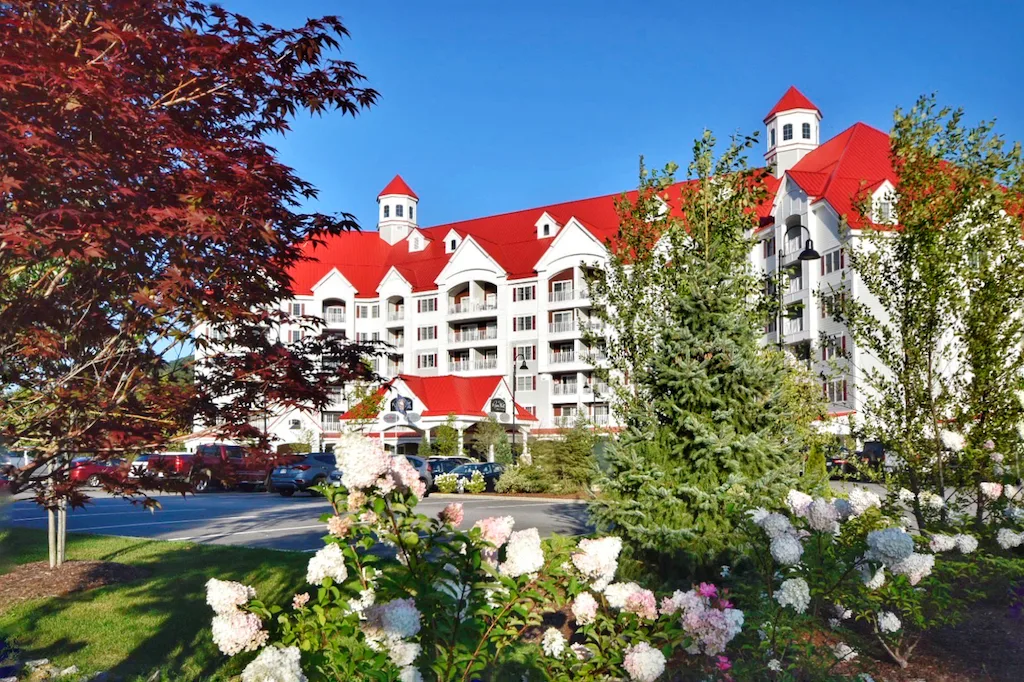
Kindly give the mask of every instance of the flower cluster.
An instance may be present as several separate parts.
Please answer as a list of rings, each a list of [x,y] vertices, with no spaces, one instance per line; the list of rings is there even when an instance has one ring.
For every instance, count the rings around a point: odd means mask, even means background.
[[[549,627],[545,632],[542,638],[541,645],[545,655],[556,658],[561,658],[565,650],[566,644],[566,639],[558,629]]]
[[[419,674],[412,665],[422,649],[419,644],[408,641],[421,630],[421,615],[411,598],[393,600],[386,603],[372,606],[365,611],[365,621],[362,626],[367,643],[373,649],[386,651],[391,661],[401,669],[401,674],[415,680]]]
[[[851,507],[853,516],[860,516],[872,507],[881,507],[881,500],[878,495],[862,487],[855,487],[850,491],[848,496]]]
[[[483,540],[494,546],[483,550],[483,559],[493,565],[497,563],[498,551],[509,540],[514,524],[514,518],[510,516],[503,517],[491,517],[480,520],[474,524],[474,528],[479,528]]]
[[[359,491],[364,493],[375,488],[385,495],[396,490],[400,492],[410,492],[418,498],[422,498],[426,491],[425,483],[421,480],[417,471],[405,457],[389,455],[379,440],[369,438],[356,434],[345,434],[335,452],[341,452],[338,465],[342,472],[342,483],[350,492]]]
[[[886,611],[879,614],[877,620],[877,625],[880,632],[889,634],[897,632],[902,628],[902,624],[899,618],[894,613]]]
[[[571,558],[573,564],[580,573],[591,582],[593,589],[600,592],[613,580],[617,570],[618,558],[622,548],[622,542],[620,538],[613,536],[608,536],[598,539],[583,539],[578,546],[578,551],[572,554]]]
[[[996,482],[980,482],[980,488],[983,495],[990,500],[996,500],[1003,494],[1003,485]]]
[[[575,599],[571,606],[571,610],[573,614],[577,624],[581,626],[590,624],[595,620],[598,607],[598,603],[594,597],[590,592],[581,592]]]
[[[743,612],[734,608],[728,600],[719,597],[718,590],[714,585],[703,583],[696,588],[685,592],[677,591],[671,596],[663,599],[661,605],[661,615],[680,614],[680,622],[684,631],[693,640],[686,650],[691,654],[703,653],[709,656],[715,656],[721,654],[729,642],[741,631],[744,620]]]
[[[663,653],[645,642],[640,642],[627,648],[623,665],[632,682],[653,682],[665,671],[666,659]]]
[[[300,667],[300,650],[293,646],[288,648],[267,647],[246,667],[241,676],[241,682],[306,682],[307,679]]]
[[[1024,534],[1018,533],[1008,528],[1002,528],[997,532],[996,539],[997,543],[1005,550],[1016,548],[1024,544]]]
[[[867,537],[868,552],[866,558],[891,566],[909,557],[913,553],[914,547],[913,538],[901,528],[894,527],[870,532]]]
[[[255,651],[265,644],[269,635],[263,628],[262,620],[254,614],[241,610],[256,594],[254,589],[241,583],[211,579],[207,583],[207,602],[215,612],[211,627],[214,642],[224,654],[233,655],[246,651]]]
[[[322,585],[326,578],[330,578],[336,583],[342,583],[347,579],[348,574],[341,545],[333,544],[324,545],[309,561],[307,567],[307,582],[314,585]]]
[[[907,576],[911,585],[915,585],[922,579],[930,574],[934,566],[935,558],[933,554],[926,554],[912,553],[912,554],[889,568],[895,574]]]
[[[657,619],[658,615],[658,610],[657,601],[654,593],[646,589],[641,589],[634,592],[627,597],[624,609],[626,612],[633,613],[644,619],[653,621]]]
[[[810,604],[810,594],[809,587],[806,581],[802,578],[797,577],[784,580],[775,595],[776,601],[783,607],[790,606],[798,613],[804,613]]]
[[[538,531],[535,527],[527,530],[513,532],[509,538],[506,550],[506,560],[499,566],[499,574],[509,577],[516,578],[525,575],[538,573],[544,566],[544,556]]]
[[[438,515],[441,522],[452,526],[457,527],[461,524],[464,518],[464,511],[462,503],[449,503]]]

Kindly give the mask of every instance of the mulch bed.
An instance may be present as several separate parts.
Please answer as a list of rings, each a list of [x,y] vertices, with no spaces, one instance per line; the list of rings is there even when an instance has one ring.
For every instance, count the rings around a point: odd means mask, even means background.
[[[148,576],[150,572],[146,569],[114,562],[88,561],[69,561],[59,568],[50,570],[48,562],[38,562],[20,565],[8,573],[0,575],[0,611],[17,602],[32,599],[59,596],[109,585],[134,581]]]

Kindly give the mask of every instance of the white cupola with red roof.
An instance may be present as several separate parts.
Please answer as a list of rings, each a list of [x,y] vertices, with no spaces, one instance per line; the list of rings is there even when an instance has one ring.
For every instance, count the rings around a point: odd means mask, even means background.
[[[774,168],[774,176],[780,178],[804,156],[818,147],[820,139],[820,123],[822,115],[819,109],[801,92],[795,86],[791,86],[765,118],[767,150],[765,154],[766,164]]]
[[[417,213],[418,197],[400,175],[396,175],[378,195],[377,200],[379,207],[378,229],[380,238],[392,246],[406,238],[417,226]]]

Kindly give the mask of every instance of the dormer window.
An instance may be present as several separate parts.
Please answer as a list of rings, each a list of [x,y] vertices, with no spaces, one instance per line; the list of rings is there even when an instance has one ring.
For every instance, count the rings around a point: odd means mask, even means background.
[[[773,127],[770,131],[770,147],[775,147],[776,145],[776,131]]]
[[[806,122],[802,124],[802,138],[807,140],[811,139],[811,124]]]
[[[390,208],[389,205],[384,205],[383,210],[383,216],[384,218],[388,218],[390,214],[389,211]]]
[[[793,128],[792,124],[784,124],[783,127],[783,140],[785,141],[793,139]]]
[[[457,240],[455,239],[451,239],[449,245],[449,251],[452,252],[456,250],[457,246]]]
[[[550,224],[546,222],[543,226],[543,236],[550,236]]]
[[[421,240],[417,237],[415,238],[414,238],[412,243],[413,245],[413,249],[415,250],[419,250],[421,245]]]
[[[888,223],[892,221],[892,203],[887,200],[879,200],[877,203],[878,223]]]
[[[403,217],[403,206],[400,204],[396,206],[396,217],[400,217],[399,218]]]

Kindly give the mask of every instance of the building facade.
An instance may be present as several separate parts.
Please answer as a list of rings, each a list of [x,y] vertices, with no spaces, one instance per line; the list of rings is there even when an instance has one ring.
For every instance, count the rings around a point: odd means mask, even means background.
[[[358,341],[384,340],[393,348],[390,357],[377,359],[376,370],[383,378],[426,377],[502,378],[523,410],[536,419],[530,426],[536,435],[550,434],[582,418],[597,427],[614,428],[609,389],[595,378],[594,366],[604,358],[604,347],[585,344],[583,329],[602,331],[593,311],[586,285],[586,272],[609,262],[605,243],[618,231],[615,194],[436,226],[421,227],[419,197],[398,175],[378,195],[378,229],[328,238],[326,245],[307,247],[312,258],[294,269],[295,293],[287,305],[292,314],[322,316],[327,328]],[[860,398],[856,383],[867,362],[829,311],[833,295],[864,296],[848,269],[848,249],[862,222],[853,206],[862,191],[874,195],[883,218],[888,216],[886,195],[894,188],[887,133],[859,123],[821,143],[821,111],[794,87],[765,116],[765,165],[774,169],[774,196],[761,212],[751,264],[771,274],[783,270],[787,282],[779,292],[785,314],[765,327],[764,342],[782,345],[807,362],[819,376],[832,413],[841,417],[856,413]],[[332,408],[317,416],[299,412],[274,418],[273,434],[286,442],[297,428],[312,430],[327,447],[342,428],[350,406],[341,394]],[[822,257],[815,262],[797,259],[809,238]],[[284,328],[286,341],[300,338],[302,329]]]

